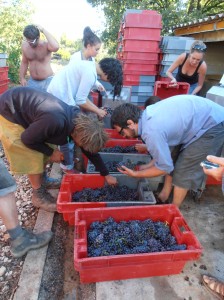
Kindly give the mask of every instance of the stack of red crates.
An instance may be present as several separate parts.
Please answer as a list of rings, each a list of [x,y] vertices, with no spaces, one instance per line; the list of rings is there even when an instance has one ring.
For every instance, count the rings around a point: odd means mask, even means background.
[[[9,79],[8,78],[8,66],[4,66],[6,67],[0,67],[0,94],[4,93],[8,88]]]
[[[124,13],[119,32],[118,37],[117,58],[122,62],[123,68],[124,80],[123,84],[125,85],[132,86],[132,93],[131,102],[139,105],[143,104],[146,99],[153,94],[153,90],[155,79],[158,74],[160,49],[159,45],[161,38],[161,31],[162,25],[161,20],[161,16],[158,12],[150,10],[129,10]]]

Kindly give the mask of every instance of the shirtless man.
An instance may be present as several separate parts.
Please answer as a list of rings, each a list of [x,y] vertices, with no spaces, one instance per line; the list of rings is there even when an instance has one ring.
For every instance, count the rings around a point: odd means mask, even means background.
[[[38,25],[38,27],[34,25],[29,25],[25,27],[23,32],[24,38],[22,45],[22,59],[20,69],[20,82],[22,86],[27,86],[35,88],[44,91],[46,91],[49,84],[53,76],[53,71],[50,64],[52,52],[57,52],[59,48],[59,45],[55,38],[44,28]],[[40,40],[40,31],[44,34],[47,40],[46,41]],[[25,77],[29,68],[30,78],[27,83]]]

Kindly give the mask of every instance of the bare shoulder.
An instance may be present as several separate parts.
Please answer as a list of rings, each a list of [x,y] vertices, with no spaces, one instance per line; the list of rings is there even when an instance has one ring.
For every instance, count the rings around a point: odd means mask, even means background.
[[[207,70],[207,65],[205,61],[203,61],[199,69],[199,72],[205,73]]]

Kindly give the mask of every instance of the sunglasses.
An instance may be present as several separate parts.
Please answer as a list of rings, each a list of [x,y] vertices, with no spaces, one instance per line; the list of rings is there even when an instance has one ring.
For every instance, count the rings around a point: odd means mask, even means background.
[[[207,48],[206,46],[200,45],[196,45],[192,47],[192,50],[197,50],[202,52],[206,52]]]
[[[126,135],[125,134],[123,131],[123,130],[128,127],[121,127],[121,129],[118,133],[122,136]]]
[[[37,38],[32,41],[28,40],[25,38],[24,37],[23,41],[28,43],[31,44],[35,44],[37,42],[38,38]]]

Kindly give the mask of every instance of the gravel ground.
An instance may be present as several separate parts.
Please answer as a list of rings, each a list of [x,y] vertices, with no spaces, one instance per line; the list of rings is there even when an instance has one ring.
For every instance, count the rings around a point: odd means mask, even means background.
[[[25,256],[21,258],[17,259],[12,257],[10,250],[10,241],[9,236],[6,230],[5,226],[0,217],[0,288],[1,300],[11,300],[16,289],[20,276],[24,262]],[[20,225],[28,229],[33,230],[36,221],[38,210],[32,204],[31,199],[32,193],[32,189],[29,183],[28,177],[24,175],[22,176],[14,176],[17,183],[17,190],[15,194],[16,198],[16,203],[18,210]],[[4,152],[0,143],[0,155],[4,155],[4,154]],[[2,156],[5,163],[8,169],[8,163],[5,157],[6,156]]]

